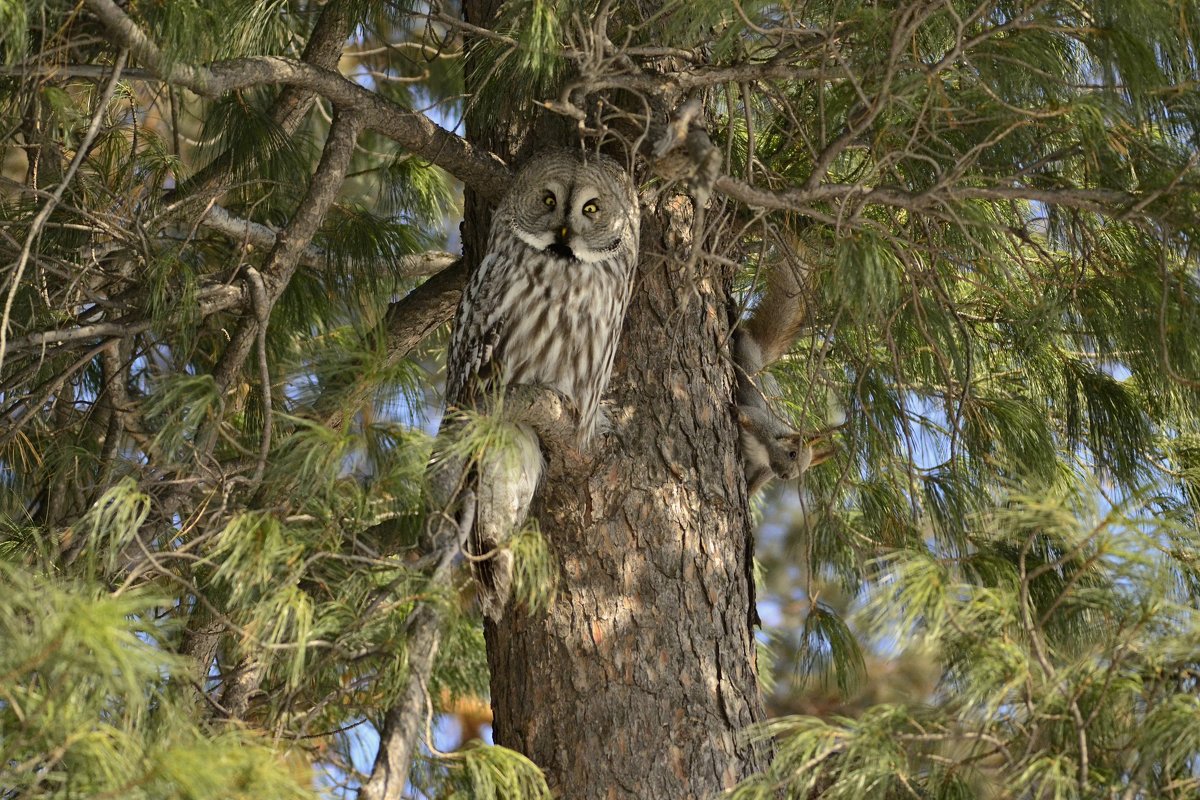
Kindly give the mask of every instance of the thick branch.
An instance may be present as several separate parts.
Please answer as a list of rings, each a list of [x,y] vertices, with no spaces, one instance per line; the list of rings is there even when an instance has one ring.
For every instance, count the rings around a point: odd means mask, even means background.
[[[344,0],[331,0],[322,9],[302,54],[302,61],[319,68],[336,70],[346,43],[348,32],[348,20]],[[304,118],[316,96],[314,92],[298,87],[288,87],[278,97],[272,110],[272,118],[285,131],[294,132]]]
[[[347,79],[337,72],[292,59],[266,56],[216,62],[207,68],[167,61],[156,44],[111,0],[87,0],[87,7],[100,18],[116,41],[129,48],[141,63],[167,81],[190,89],[204,96],[215,97],[230,91],[261,85],[286,85],[310,90],[327,98],[337,107],[358,112],[366,127],[388,136],[407,150],[445,169],[484,196],[495,199],[502,195],[510,180],[510,171],[495,156],[440,127],[423,115],[408,110]]]
[[[852,184],[821,184],[814,187],[777,190],[763,190],[729,176],[723,176],[716,181],[715,189],[751,207],[801,211],[815,203],[857,200],[864,204],[878,204],[918,211],[927,211],[947,202],[979,199],[1015,201],[1029,201],[1115,215],[1119,214],[1139,200],[1137,196],[1116,190],[1067,188],[1045,189],[1022,186],[947,186],[920,192],[912,192],[893,187],[869,187]]]
[[[578,412],[570,401],[561,393],[545,386],[523,385],[511,385],[506,388],[503,401],[503,418],[507,421],[529,425],[535,431],[544,449],[554,452],[571,452],[576,448],[578,427]]]
[[[335,116],[318,165],[305,195],[285,229],[277,235],[275,244],[261,269],[271,303],[276,301],[298,267],[301,257],[320,226],[343,183],[361,128],[361,121],[357,114],[343,112]]]
[[[200,224],[207,228],[224,234],[238,241],[247,243],[262,249],[269,249],[275,247],[277,235],[275,231],[265,225],[249,220],[233,216],[221,206],[213,205],[201,219]],[[314,247],[310,247],[302,254],[305,261],[316,262],[323,258],[321,251]]]
[[[390,364],[394,364],[406,357],[413,349],[431,333],[451,318],[458,304],[467,275],[466,264],[459,259],[449,268],[439,272],[399,301],[391,304],[386,315],[386,325],[388,333],[387,347]]]
[[[380,731],[380,743],[371,775],[359,792],[358,800],[399,800],[403,797],[410,769],[420,741],[420,736],[431,702],[428,687],[440,641],[443,612],[436,606],[424,604],[413,612],[405,642],[408,659],[408,680],[403,694],[387,713]]]
[[[322,9],[302,54],[301,61],[321,69],[336,70],[348,36],[348,20],[344,10],[345,0],[331,0]],[[273,102],[270,113],[271,120],[288,136],[293,135],[306,117],[316,96],[311,90],[295,87],[286,87]],[[214,199],[225,189],[234,159],[232,152],[227,150],[205,165],[186,181],[188,192],[194,196],[203,196],[206,202]]]
[[[426,603],[413,611],[406,640],[408,659],[408,675],[406,688],[394,706],[389,709],[381,728],[380,745],[371,774],[358,795],[359,800],[401,800],[423,727],[433,709],[428,687],[439,643],[444,613],[437,605]],[[578,416],[564,396],[555,390],[537,386],[516,385],[507,388],[503,399],[505,419],[530,425],[538,434],[543,444],[553,450],[572,447],[578,427]],[[431,574],[431,582],[439,585],[448,579],[456,548],[455,543],[436,542],[443,547],[438,564]],[[458,531],[459,538],[465,538],[466,531]]]

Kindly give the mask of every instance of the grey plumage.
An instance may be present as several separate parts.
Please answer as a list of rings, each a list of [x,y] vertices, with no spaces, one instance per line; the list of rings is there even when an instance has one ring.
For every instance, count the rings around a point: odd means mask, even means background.
[[[556,149],[532,158],[520,171],[494,213],[487,254],[465,288],[456,316],[448,357],[446,393],[448,408],[472,408],[510,384],[532,384],[552,387],[574,402],[579,414],[579,444],[585,446],[597,427],[600,399],[608,381],[637,263],[639,215],[636,193],[629,176],[611,159]],[[523,523],[542,473],[542,456],[536,433],[526,425],[515,425],[509,452],[482,454],[457,483],[475,494],[474,517],[468,549],[475,561],[481,601],[486,614],[497,619],[507,602],[511,580],[511,556],[502,548],[509,535]]]

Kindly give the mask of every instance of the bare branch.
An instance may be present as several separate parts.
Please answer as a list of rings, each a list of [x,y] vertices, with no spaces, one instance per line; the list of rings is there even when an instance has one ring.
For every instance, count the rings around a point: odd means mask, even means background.
[[[271,385],[271,376],[268,356],[266,336],[270,313],[270,302],[267,296],[265,284],[259,271],[251,267],[247,267],[246,272],[251,284],[251,293],[258,331],[257,342],[263,425],[260,442],[259,454],[252,480],[256,484],[260,482],[266,469],[270,448],[273,425],[272,416],[273,409]]]
[[[458,260],[451,267],[440,272],[403,298],[389,306],[386,318],[388,337],[387,345],[390,363],[395,363],[409,354],[413,348],[437,328],[451,319],[458,304],[467,275],[467,269],[464,261]]]
[[[387,713],[381,727],[380,744],[371,775],[359,792],[358,800],[400,800],[403,796],[425,714],[429,680],[440,643],[442,612],[427,603],[413,611],[406,638],[406,651],[408,655],[407,685],[402,696]],[[448,569],[435,571],[435,579],[449,573]]]
[[[150,319],[142,319],[102,322],[36,333],[13,339],[7,343],[6,352],[17,352],[38,349],[57,344],[70,344],[102,338],[131,336],[149,330],[154,324]],[[242,283],[211,286],[200,290],[197,298],[199,316],[204,317],[223,311],[248,306],[250,299],[249,291]]]
[[[336,70],[344,50],[349,32],[346,10],[347,3],[342,0],[333,0],[324,5],[302,54],[301,61],[323,69]],[[316,96],[314,92],[300,87],[288,87],[279,95],[272,109],[272,117],[284,131],[295,132]]]
[[[224,234],[240,242],[244,242],[262,249],[269,249],[275,247],[277,233],[265,225],[249,220],[233,216],[224,207],[213,204],[199,221],[202,226]],[[322,261],[325,255],[317,248],[309,246],[302,254],[302,259],[310,263]]]
[[[293,276],[302,256],[333,202],[344,180],[360,130],[360,121],[354,112],[343,112],[335,116],[318,165],[306,193],[285,229],[276,236],[275,244],[265,261],[261,270],[268,308],[255,310],[257,316],[267,316]],[[238,330],[213,374],[216,384],[223,391],[229,387],[244,363],[255,338],[258,323],[253,318],[245,320]]]
[[[1115,190],[1070,188],[1046,189],[1024,186],[953,186],[937,187],[921,192],[912,192],[894,187],[872,187],[853,184],[820,184],[814,187],[777,190],[763,190],[729,176],[723,176],[716,181],[715,188],[729,197],[756,208],[804,211],[814,203],[858,201],[863,204],[876,204],[902,208],[912,211],[930,211],[947,202],[979,199],[1028,201],[1111,214],[1136,203],[1140,199],[1135,195]]]

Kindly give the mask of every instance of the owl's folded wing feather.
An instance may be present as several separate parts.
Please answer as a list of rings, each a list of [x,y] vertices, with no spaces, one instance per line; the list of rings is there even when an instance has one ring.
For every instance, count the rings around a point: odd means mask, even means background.
[[[541,473],[541,453],[536,435],[521,425],[514,431],[512,452],[489,451],[459,459],[452,476],[441,476],[442,485],[454,482],[444,507],[453,509],[459,530],[467,534],[465,549],[471,558],[482,607],[487,616],[497,619],[507,602],[511,584],[512,555],[501,547],[507,536],[523,522]],[[447,410],[487,408],[490,393],[499,391],[505,334],[508,327],[507,315],[500,311],[493,271],[499,266],[494,252],[479,267],[460,304],[448,355],[446,389]],[[453,440],[456,423],[452,417],[445,419],[439,436]],[[461,502],[469,494],[474,502]]]

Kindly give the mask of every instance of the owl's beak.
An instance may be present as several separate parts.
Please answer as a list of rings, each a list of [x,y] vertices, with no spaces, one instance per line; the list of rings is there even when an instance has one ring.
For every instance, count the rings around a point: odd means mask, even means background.
[[[547,251],[553,253],[562,258],[574,261],[575,255],[568,242],[570,234],[570,230],[568,226],[564,225],[555,231],[554,238],[554,243],[547,247]]]

